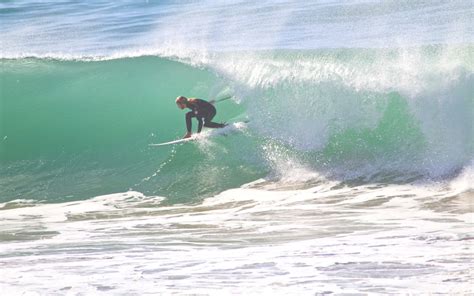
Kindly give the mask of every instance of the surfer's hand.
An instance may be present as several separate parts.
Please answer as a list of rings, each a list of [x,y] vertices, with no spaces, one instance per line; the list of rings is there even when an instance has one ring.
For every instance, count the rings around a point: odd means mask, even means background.
[[[188,138],[190,138],[192,134],[191,132],[188,132],[184,135],[183,139]]]

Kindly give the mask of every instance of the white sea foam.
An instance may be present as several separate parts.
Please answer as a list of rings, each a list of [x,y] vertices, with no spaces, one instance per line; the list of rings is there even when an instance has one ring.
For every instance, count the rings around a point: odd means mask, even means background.
[[[262,190],[259,184],[250,184],[245,188],[229,190],[195,205],[163,206],[160,197],[146,197],[136,191],[97,197],[89,200],[56,204],[38,204],[32,207],[6,209],[1,211],[2,225],[0,251],[2,255],[1,289],[15,295],[27,293],[77,295],[81,293],[132,294],[161,293],[248,294],[265,293],[288,294],[324,293],[467,293],[471,290],[472,238],[471,233],[473,214],[469,204],[473,196],[463,197],[441,185],[370,185],[350,186],[333,182],[323,182],[317,186],[302,190]]]

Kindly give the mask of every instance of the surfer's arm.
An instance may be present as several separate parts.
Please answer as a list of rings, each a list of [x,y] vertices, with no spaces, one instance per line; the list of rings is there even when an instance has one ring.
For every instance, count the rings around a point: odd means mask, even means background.
[[[190,133],[191,133],[192,129],[192,123],[191,119],[194,115],[194,112],[192,111],[188,112],[187,112],[185,117],[186,119],[186,124],[187,132]]]

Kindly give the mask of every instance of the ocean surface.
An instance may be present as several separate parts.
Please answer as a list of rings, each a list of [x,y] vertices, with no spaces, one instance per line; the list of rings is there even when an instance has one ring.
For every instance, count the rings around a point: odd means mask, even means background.
[[[472,1],[323,1],[0,1],[0,290],[2,295],[360,295],[396,294],[465,295],[474,293],[474,5]],[[180,95],[211,100],[233,97],[218,103],[215,121],[230,123],[225,129],[204,129],[198,141],[162,147],[148,145],[181,138],[185,132],[185,112],[177,108],[173,100]]]

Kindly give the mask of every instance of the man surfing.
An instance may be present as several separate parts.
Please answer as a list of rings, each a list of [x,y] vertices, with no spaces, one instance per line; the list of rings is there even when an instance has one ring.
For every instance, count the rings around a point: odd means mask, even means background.
[[[182,96],[176,97],[176,103],[179,109],[183,109],[188,108],[192,110],[185,115],[186,121],[187,132],[183,138],[187,138],[191,137],[192,133],[192,124],[191,120],[194,116],[198,121],[198,126],[197,133],[201,132],[203,126],[211,128],[222,128],[227,125],[224,123],[216,123],[211,121],[216,114],[216,110],[213,105],[214,101],[208,102],[204,100],[196,98],[189,98]]]

